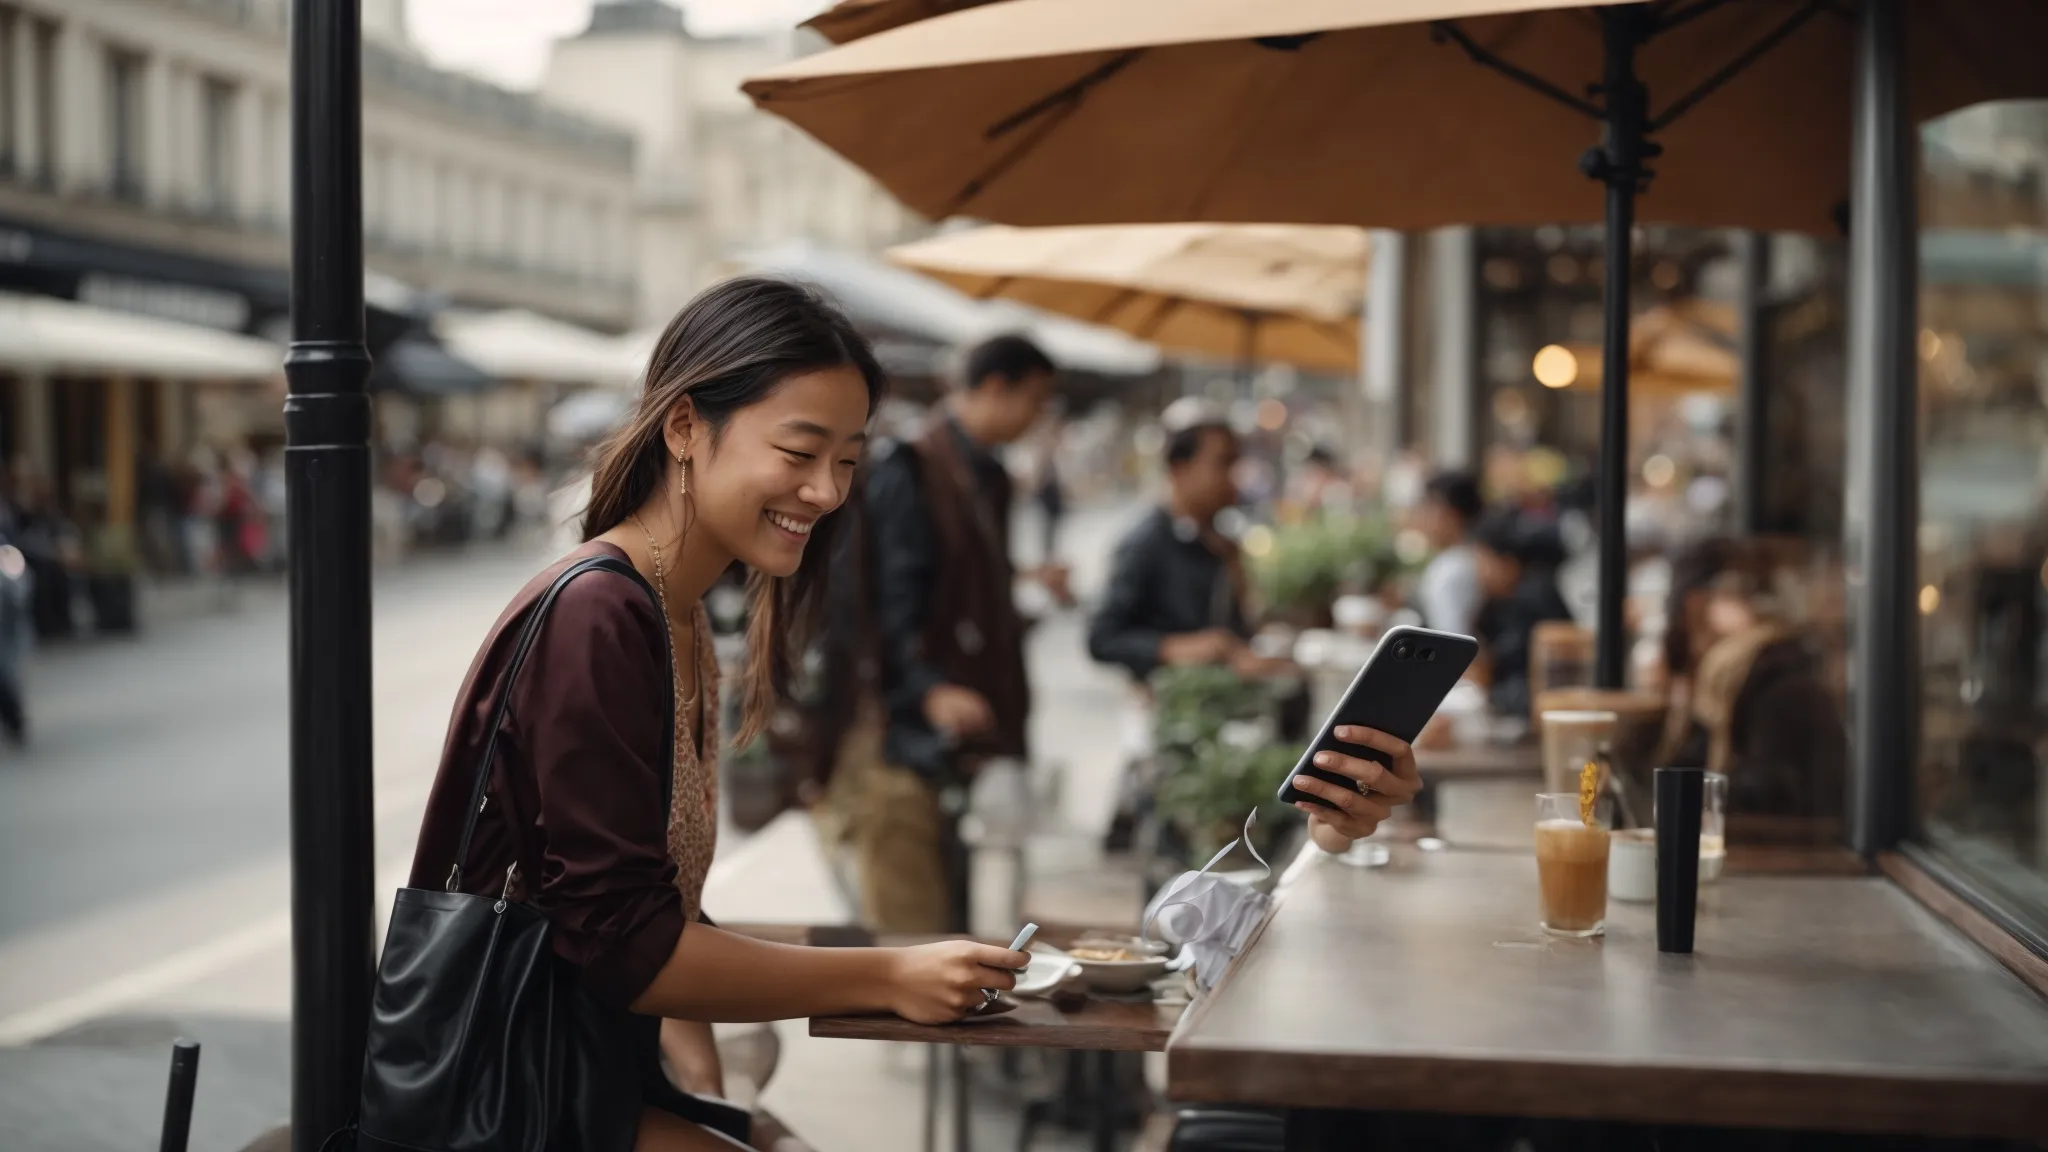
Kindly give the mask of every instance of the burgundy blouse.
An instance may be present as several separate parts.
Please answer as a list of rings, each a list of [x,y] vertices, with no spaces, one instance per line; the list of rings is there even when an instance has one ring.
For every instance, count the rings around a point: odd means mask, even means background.
[[[597,570],[579,576],[558,595],[512,690],[492,777],[460,886],[466,892],[495,895],[504,888],[508,865],[520,864],[515,897],[532,903],[550,917],[555,953],[581,968],[589,991],[601,1001],[624,1007],[639,997],[672,954],[686,919],[666,838],[668,811],[662,800],[663,778],[672,771],[671,751],[662,744],[670,705],[663,621],[648,592],[623,575]],[[413,887],[441,889],[450,876],[473,781],[488,736],[487,725],[521,630],[540,597],[570,563],[593,554],[625,555],[607,543],[580,546],[529,582],[500,617],[474,660],[458,698],[435,783],[426,807],[411,876]]]

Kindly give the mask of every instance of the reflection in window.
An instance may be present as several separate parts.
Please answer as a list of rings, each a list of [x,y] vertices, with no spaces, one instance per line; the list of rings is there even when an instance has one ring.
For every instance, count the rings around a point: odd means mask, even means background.
[[[1919,344],[1921,711],[1916,815],[1920,837],[1953,859],[1992,899],[2038,925],[2048,924],[2048,617],[2048,236],[2041,227],[2048,212],[2048,102],[2010,102],[1970,108],[1926,126],[1923,136],[1920,327]]]

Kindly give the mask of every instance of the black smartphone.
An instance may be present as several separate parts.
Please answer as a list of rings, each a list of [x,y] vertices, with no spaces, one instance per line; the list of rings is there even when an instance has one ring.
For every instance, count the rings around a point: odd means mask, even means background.
[[[1412,744],[1477,655],[1478,645],[1472,637],[1408,626],[1399,626],[1387,631],[1279,790],[1279,800],[1291,804],[1305,800],[1334,808],[1329,802],[1294,788],[1293,778],[1304,774],[1348,789],[1356,787],[1351,777],[1315,767],[1312,762],[1316,754],[1327,749],[1389,766],[1391,757],[1375,749],[1344,744],[1332,736],[1338,726],[1373,728]]]

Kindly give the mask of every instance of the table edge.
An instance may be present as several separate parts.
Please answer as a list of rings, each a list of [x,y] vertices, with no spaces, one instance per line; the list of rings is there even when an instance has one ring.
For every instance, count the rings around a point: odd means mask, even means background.
[[[2037,1139],[2048,1130],[2048,1078],[2011,1077],[1996,1080],[1856,1074],[1779,1068],[1693,1067],[1622,1062],[1507,1060],[1491,1058],[1274,1052],[1168,1044],[1167,1097],[1177,1103],[1229,1103],[1278,1107],[1386,1110],[1970,1137]],[[1540,1067],[1540,1077],[1524,1080],[1515,1073]]]

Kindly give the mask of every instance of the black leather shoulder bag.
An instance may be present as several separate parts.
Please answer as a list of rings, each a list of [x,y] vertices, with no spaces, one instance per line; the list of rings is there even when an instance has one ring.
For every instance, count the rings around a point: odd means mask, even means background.
[[[555,600],[572,579],[600,570],[630,577],[654,600],[652,588],[630,564],[606,555],[573,563],[547,589],[525,623],[491,713],[489,735],[472,785],[466,821],[446,890],[398,890],[373,992],[355,1140],[356,1152],[602,1152],[631,1148],[642,1102],[652,1093],[684,1114],[715,1105],[646,1081],[659,1077],[658,1020],[594,1002],[582,990],[578,971],[552,953],[549,921],[541,910],[511,898],[520,866],[513,863],[496,898],[459,891],[513,687]],[[689,1118],[723,1127],[733,1118],[714,1112]],[[674,748],[674,712],[671,699],[663,748]],[[662,811],[668,811],[672,777],[664,771]],[[745,1113],[737,1113],[738,1139],[745,1140]],[[669,686],[673,693],[673,651],[668,652]]]

